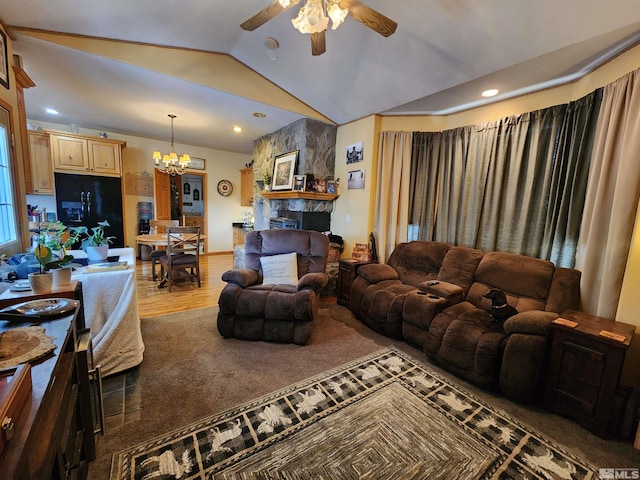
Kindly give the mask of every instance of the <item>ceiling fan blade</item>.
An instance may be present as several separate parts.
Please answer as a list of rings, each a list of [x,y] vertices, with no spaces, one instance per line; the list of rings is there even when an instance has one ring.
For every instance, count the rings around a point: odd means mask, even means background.
[[[312,55],[315,56],[321,55],[326,52],[325,31],[314,33],[310,34],[312,51]]]
[[[243,30],[249,31],[253,31],[285,10],[285,8],[281,6],[278,0],[274,0],[274,2],[260,11],[255,15],[245,21],[240,25]]]
[[[393,34],[397,27],[397,23],[370,7],[356,0],[343,0],[339,3],[341,8],[347,8],[350,16],[383,36],[387,37]]]

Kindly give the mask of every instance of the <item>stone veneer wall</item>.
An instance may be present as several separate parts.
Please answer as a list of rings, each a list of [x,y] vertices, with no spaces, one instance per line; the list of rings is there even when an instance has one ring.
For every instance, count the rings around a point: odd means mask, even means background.
[[[278,216],[278,210],[282,209],[293,211],[324,211],[331,212],[333,208],[333,202],[300,199],[282,200],[268,200],[261,195],[263,186],[262,179],[265,170],[273,171],[275,157],[299,149],[299,156],[295,173],[303,175],[313,174],[316,178],[325,179],[334,179],[335,170],[337,126],[310,119],[301,119],[279,130],[254,141],[253,155],[255,184],[254,201],[254,221],[256,230],[269,229],[269,219]]]

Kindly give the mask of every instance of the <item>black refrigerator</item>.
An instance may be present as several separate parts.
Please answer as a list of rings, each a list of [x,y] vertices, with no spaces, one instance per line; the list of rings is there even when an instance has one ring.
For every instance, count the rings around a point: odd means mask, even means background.
[[[57,215],[59,220],[69,227],[86,226],[91,232],[91,228],[97,226],[97,222],[107,220],[111,226],[104,230],[106,235],[115,237],[110,245],[111,248],[124,247],[124,233],[121,179],[117,177],[106,177],[102,176],[55,173],[55,184]]]

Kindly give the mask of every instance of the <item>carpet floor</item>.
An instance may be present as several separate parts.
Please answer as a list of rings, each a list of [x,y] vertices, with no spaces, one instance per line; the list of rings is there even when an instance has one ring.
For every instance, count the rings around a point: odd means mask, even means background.
[[[347,309],[336,305],[322,307],[320,318],[314,328],[310,344],[303,347],[294,345],[224,339],[216,332],[216,308],[205,309],[143,319],[142,330],[146,348],[142,364],[138,367],[137,394],[142,407],[136,420],[115,429],[98,438],[98,458],[90,464],[89,479],[108,479],[114,453],[183,427],[329,370],[389,346],[427,363],[423,353],[402,342],[397,342],[373,332],[355,319]],[[518,405],[507,400],[497,393],[480,390],[430,364],[430,370],[486,404],[501,410],[515,422],[535,426],[536,430],[599,467],[622,468],[640,466],[640,454],[629,442],[600,439],[573,422],[532,405]]]
[[[289,479],[318,478],[345,480],[357,478],[411,480],[455,478],[461,480],[512,478],[558,478],[597,479],[597,468],[544,436],[515,421],[504,413],[482,402],[433,373],[428,366],[393,348],[385,348],[375,353],[178,430],[117,453],[114,457],[111,480],[131,480],[166,475],[176,478],[257,479]]]

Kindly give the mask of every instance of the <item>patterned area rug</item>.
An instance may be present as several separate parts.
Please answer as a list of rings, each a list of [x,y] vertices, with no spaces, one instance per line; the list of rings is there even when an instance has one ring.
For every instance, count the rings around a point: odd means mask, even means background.
[[[434,373],[423,363],[396,349],[387,348],[322,374],[147,442],[116,453],[113,458],[111,480],[190,479],[399,479],[582,479],[597,478],[597,468],[531,428],[512,420],[503,412],[483,403]]]

